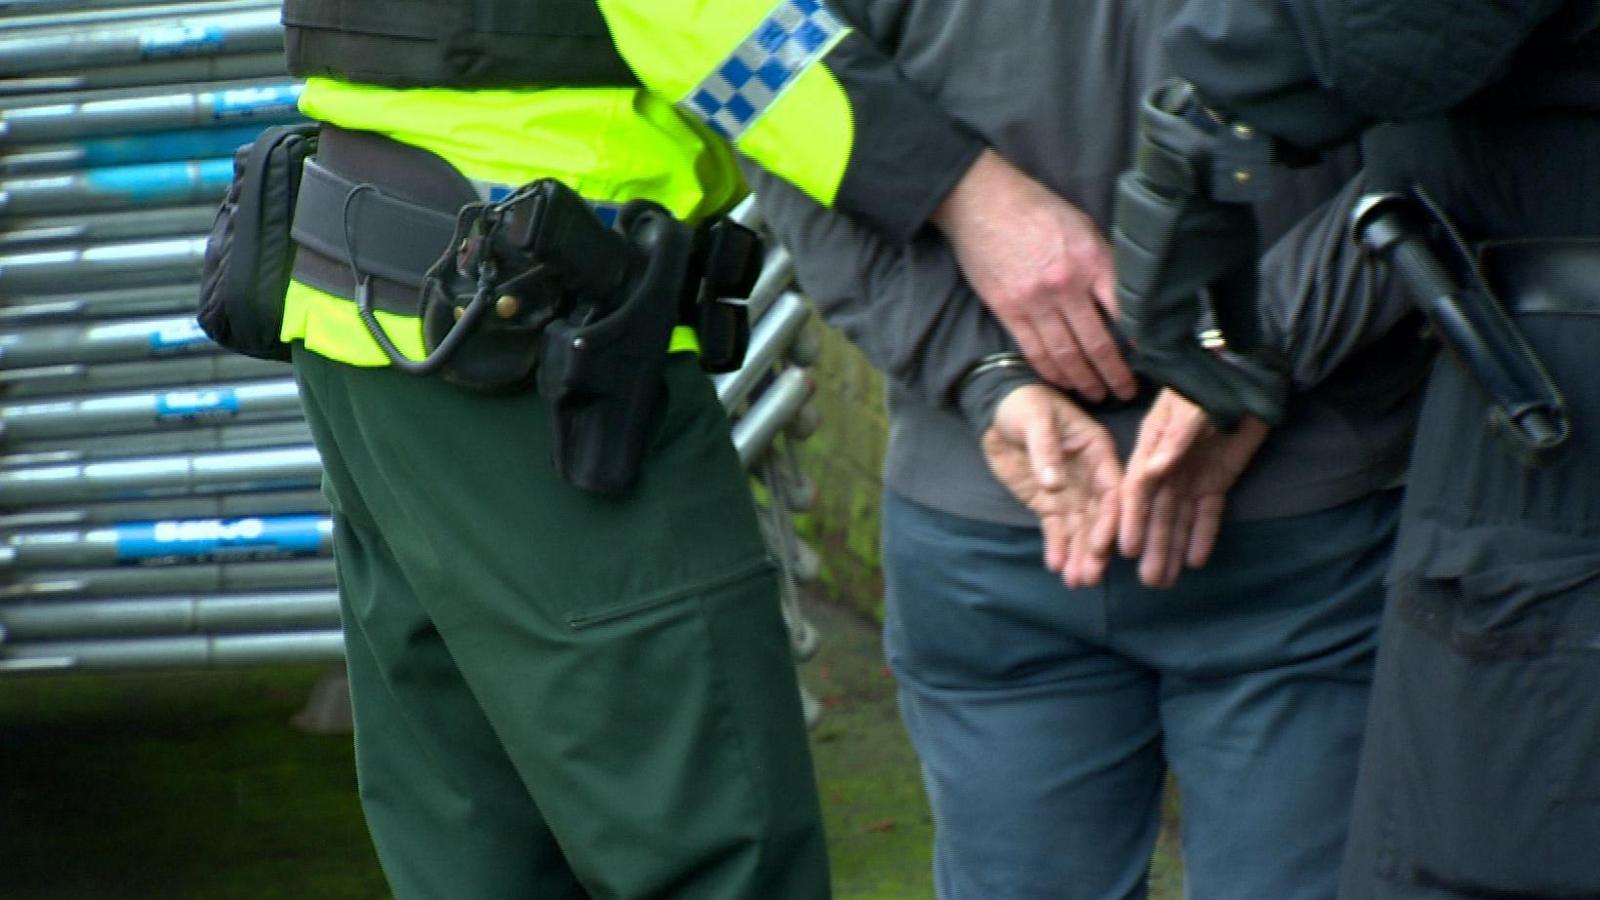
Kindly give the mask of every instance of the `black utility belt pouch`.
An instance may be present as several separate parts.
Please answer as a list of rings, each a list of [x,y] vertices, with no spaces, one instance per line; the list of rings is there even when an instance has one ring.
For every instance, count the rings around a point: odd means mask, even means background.
[[[553,321],[577,309],[590,316],[630,305],[651,254],[665,252],[656,240],[637,233],[643,210],[672,219],[667,210],[640,200],[627,205],[613,226],[604,225],[587,202],[556,180],[546,179],[526,185],[505,199],[460,210],[448,249],[429,270],[422,284],[423,340],[429,354],[441,356],[440,376],[459,386],[485,391],[519,389],[531,382],[542,354],[537,336]],[[686,246],[673,248],[686,256],[674,283],[654,282],[651,311],[697,331],[701,368],[710,373],[732,372],[742,365],[751,332],[745,303],[760,274],[764,249],[758,234],[727,218],[717,218],[688,233]],[[478,295],[493,295],[492,310],[476,302]]]
[[[205,249],[197,319],[204,332],[224,349],[260,359],[289,361],[289,347],[280,338],[286,293],[295,254],[290,232],[304,161],[315,152],[318,126],[307,123],[268,127],[254,142],[238,148],[234,158],[234,177],[213,222]]]
[[[305,191],[293,235],[307,250],[306,261],[324,256],[348,266],[359,318],[393,367],[410,375],[436,375],[448,383],[477,392],[504,393],[536,388],[550,413],[553,465],[568,483],[596,494],[618,496],[631,488],[643,457],[662,388],[662,371],[674,327],[692,323],[701,336],[703,367],[716,372],[740,366],[749,334],[744,307],[730,299],[748,296],[761,269],[761,242],[753,232],[725,219],[692,229],[651,201],[624,204],[613,223],[604,223],[590,203],[554,178],[535,181],[494,202],[469,202],[452,212],[419,206],[311,161],[306,166]],[[424,358],[412,360],[401,352],[376,315],[386,283],[416,286]]]
[[[549,179],[528,184],[506,199],[459,216],[451,248],[431,269],[423,285],[423,338],[430,357],[439,357],[441,378],[461,386],[486,391],[518,388],[533,379],[550,415],[554,468],[570,484],[599,495],[618,496],[629,490],[637,477],[662,389],[661,373],[675,325],[694,324],[702,341],[702,365],[710,371],[728,371],[741,365],[750,331],[743,307],[728,300],[749,295],[760,269],[761,243],[752,231],[723,219],[693,231],[656,203],[636,200],[623,206],[613,227],[603,225],[587,202],[561,183]]]

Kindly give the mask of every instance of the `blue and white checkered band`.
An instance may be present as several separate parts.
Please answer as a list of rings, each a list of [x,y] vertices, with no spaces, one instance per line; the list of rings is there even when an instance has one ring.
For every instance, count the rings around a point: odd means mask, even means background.
[[[782,0],[748,38],[679,105],[725,138],[736,141],[775,101],[785,87],[821,56],[846,32],[846,26],[818,0]]]

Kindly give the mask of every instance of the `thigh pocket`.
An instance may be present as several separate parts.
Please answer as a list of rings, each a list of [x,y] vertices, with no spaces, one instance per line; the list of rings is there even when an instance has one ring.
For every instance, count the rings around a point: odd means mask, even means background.
[[[625,628],[630,620],[658,613],[671,617],[695,613],[693,602],[706,596],[724,592],[748,582],[758,582],[763,585],[771,586],[775,566],[769,559],[751,562],[728,573],[708,577],[691,583],[668,587],[659,591],[591,609],[572,611],[566,615],[567,624],[574,630],[583,631],[614,624]]]
[[[612,831],[600,839],[575,841],[580,853],[595,866],[685,865],[768,848],[778,855],[794,851],[787,842],[812,833],[816,808],[793,661],[781,618],[772,568],[763,562],[689,588],[568,616],[578,652],[564,655],[569,668],[561,680],[564,702],[546,705],[545,725],[561,744],[564,758],[583,761],[577,776],[589,815]],[[641,864],[637,847],[654,849]]]
[[[1383,775],[1386,845],[1382,868],[1390,879],[1452,890],[1466,896],[1538,897],[1553,900],[1600,897],[1600,640],[1600,597],[1593,584],[1541,596],[1490,587],[1471,578],[1426,579],[1398,593],[1404,626],[1385,636],[1398,660],[1394,682],[1377,688],[1372,742]]]

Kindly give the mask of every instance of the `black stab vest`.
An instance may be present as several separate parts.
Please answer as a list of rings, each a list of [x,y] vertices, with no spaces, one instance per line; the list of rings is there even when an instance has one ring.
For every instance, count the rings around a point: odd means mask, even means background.
[[[322,76],[393,87],[503,88],[537,86],[634,86],[639,83],[617,50],[595,0],[285,0],[282,15],[289,72],[300,77]]]
[[[1509,76],[1484,92],[1489,106],[1502,108],[1544,108],[1600,113],[1600,0],[1573,0],[1532,36],[1513,62]]]

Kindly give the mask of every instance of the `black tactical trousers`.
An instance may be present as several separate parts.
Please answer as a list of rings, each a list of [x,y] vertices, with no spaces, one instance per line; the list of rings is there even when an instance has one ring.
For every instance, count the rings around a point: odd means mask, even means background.
[[[1484,404],[1458,367],[1441,359],[1431,383],[1419,432],[1385,617],[1341,895],[1346,900],[1455,900],[1459,898],[1600,899],[1600,246],[1598,241],[1591,256],[1594,279],[1572,292],[1510,298],[1519,322],[1569,403],[1575,431],[1562,454],[1545,467],[1527,468],[1506,452],[1484,427]]]

